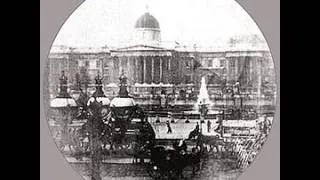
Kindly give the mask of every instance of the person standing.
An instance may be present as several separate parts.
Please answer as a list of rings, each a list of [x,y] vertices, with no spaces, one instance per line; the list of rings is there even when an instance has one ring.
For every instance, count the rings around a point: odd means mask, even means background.
[[[168,121],[166,121],[167,128],[168,130],[167,129],[167,134],[170,133],[171,135],[172,131],[171,126],[170,127],[170,122]]]
[[[175,123],[174,117],[172,115],[171,117],[170,120],[171,118],[171,123]]]
[[[200,123],[196,122],[196,126],[194,131],[198,133],[199,131],[199,124]]]
[[[190,123],[189,118],[187,115],[185,123]]]
[[[157,114],[156,119],[155,123],[156,121],[156,123],[160,123],[160,118]]]
[[[207,122],[207,132],[210,133],[211,127],[211,121],[209,119]]]

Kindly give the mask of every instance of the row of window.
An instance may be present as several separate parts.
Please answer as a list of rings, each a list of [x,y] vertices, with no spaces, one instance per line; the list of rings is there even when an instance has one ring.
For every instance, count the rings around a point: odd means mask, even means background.
[[[208,60],[204,60],[204,66],[211,67],[224,67],[225,61],[224,59],[210,59]]]
[[[101,61],[103,60],[79,60],[78,63],[79,67],[85,67],[83,66],[87,67],[91,68],[89,69],[100,68],[101,66]]]

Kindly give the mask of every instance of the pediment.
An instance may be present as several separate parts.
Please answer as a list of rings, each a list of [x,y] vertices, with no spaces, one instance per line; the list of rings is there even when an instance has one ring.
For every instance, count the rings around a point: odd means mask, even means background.
[[[170,50],[162,47],[157,46],[143,45],[133,45],[135,46],[130,46],[119,48],[113,51],[153,51]]]

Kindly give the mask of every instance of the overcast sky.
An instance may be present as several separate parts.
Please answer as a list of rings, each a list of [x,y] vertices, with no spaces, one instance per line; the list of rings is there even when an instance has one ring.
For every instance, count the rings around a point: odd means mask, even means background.
[[[117,46],[121,43],[129,41],[132,36],[136,20],[146,12],[146,4],[149,8],[149,11],[158,21],[160,25],[162,41],[170,41],[189,42],[200,44],[207,46],[213,46],[220,42],[219,39],[225,40],[233,36],[257,34],[263,36],[256,24],[243,8],[238,3],[233,0],[86,0],[66,21],[59,32],[54,42],[56,45],[79,46],[90,46],[94,47],[101,46]]]

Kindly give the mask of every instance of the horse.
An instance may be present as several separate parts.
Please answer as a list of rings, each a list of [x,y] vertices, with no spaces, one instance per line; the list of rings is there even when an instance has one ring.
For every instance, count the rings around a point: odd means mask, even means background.
[[[161,178],[166,177],[170,179],[174,179],[183,178],[183,171],[187,166],[192,166],[192,175],[194,175],[197,170],[201,169],[201,160],[202,152],[200,148],[194,147],[191,152],[186,152],[186,145],[184,139],[180,145],[175,143],[173,149],[167,149],[163,146],[154,146],[151,150],[150,167],[153,168],[148,171],[153,178]]]
[[[225,146],[225,141],[224,143],[223,139],[220,139],[219,136],[213,136],[215,137],[209,136],[202,136],[202,140],[203,144],[209,145],[211,150],[216,147],[217,153],[221,153],[220,152],[221,147]]]
[[[195,129],[191,131],[188,136],[188,140],[195,139],[197,139],[200,134],[200,131],[197,129]]]

